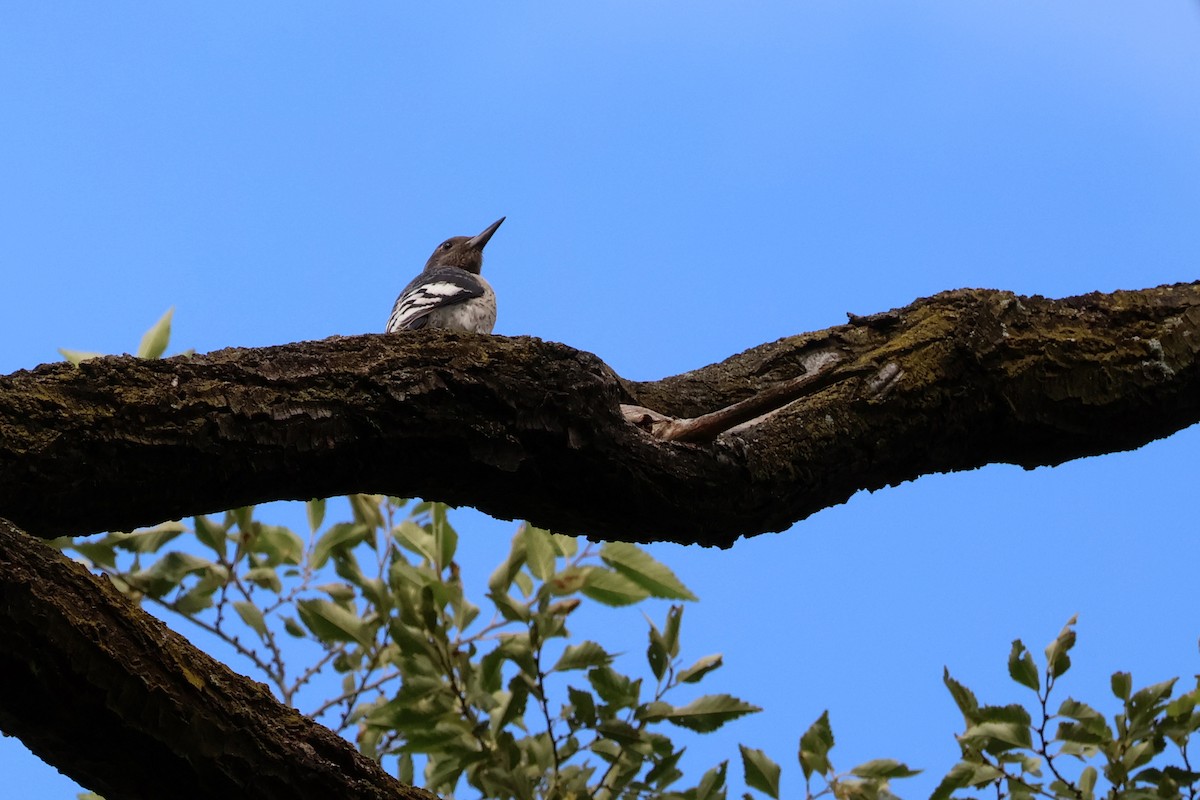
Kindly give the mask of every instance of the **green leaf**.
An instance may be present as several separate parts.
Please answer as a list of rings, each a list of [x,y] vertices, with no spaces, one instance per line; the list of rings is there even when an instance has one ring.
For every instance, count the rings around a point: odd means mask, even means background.
[[[1119,699],[1125,701],[1129,700],[1132,686],[1132,677],[1129,672],[1114,672],[1111,678],[1111,689],[1114,695]]]
[[[65,360],[77,366],[82,362],[96,358],[103,357],[103,354],[94,352],[73,350],[62,348],[57,348],[59,353],[63,356]]]
[[[265,639],[267,635],[267,628],[264,616],[262,612],[255,604],[245,601],[234,601],[233,604],[235,610],[244,623]]]
[[[876,759],[864,763],[852,769],[851,774],[861,778],[877,780],[887,780],[911,777],[919,774],[921,770],[913,770],[903,763],[892,759]]]
[[[625,576],[645,589],[650,595],[661,598],[695,601],[698,599],[674,574],[670,569],[656,560],[636,545],[623,542],[608,542],[602,548],[600,554],[602,560]]]
[[[689,667],[679,672],[677,676],[678,681],[682,683],[697,683],[707,674],[723,666],[722,654],[712,654],[701,658]]]
[[[193,526],[197,539],[203,544],[213,550],[219,555],[224,555],[226,547],[227,533],[224,527],[213,522],[204,516],[193,517]]]
[[[649,596],[647,590],[622,574],[611,570],[597,567],[587,569],[582,591],[584,595],[605,605],[616,607],[637,603]]]
[[[661,634],[653,623],[649,621],[649,642],[647,650],[647,661],[656,680],[661,680],[667,669],[669,662],[666,645]]]
[[[362,523],[355,523],[344,522],[333,525],[318,538],[309,556],[308,562],[311,568],[320,569],[334,552],[343,549],[352,548],[363,542],[371,533],[371,529]]]
[[[540,580],[544,581],[553,576],[556,558],[556,550],[550,532],[526,523],[523,529],[523,534],[527,563],[533,575]]]
[[[724,761],[717,766],[705,772],[695,790],[694,800],[720,800],[724,798],[724,788],[726,780],[728,761]]]
[[[1008,661],[1008,671],[1014,681],[1035,691],[1040,691],[1040,681],[1038,671],[1031,654],[1025,647],[1019,639],[1013,641]]]
[[[607,666],[613,659],[600,645],[592,641],[584,641],[577,645],[570,645],[566,647],[562,655],[551,671],[564,671],[594,667]]]
[[[667,720],[679,726],[701,733],[714,731],[733,719],[752,713],[757,713],[763,709],[726,694],[705,695],[682,707],[678,707],[666,716]]]
[[[809,728],[801,737],[799,749],[799,762],[807,782],[813,774],[826,775],[831,772],[832,768],[828,759],[828,754],[834,745],[834,739],[829,720],[827,709]]]
[[[602,722],[596,727],[596,732],[600,735],[624,746],[636,744],[640,741],[642,734],[638,729],[623,720],[615,719],[610,719]]]
[[[296,638],[306,638],[306,634],[304,630],[300,625],[293,617],[285,616],[283,619],[286,632]]]
[[[1054,641],[1046,647],[1047,670],[1052,680],[1064,674],[1069,670],[1071,663],[1068,653],[1073,647],[1076,641],[1076,635],[1073,628],[1077,620],[1077,615],[1071,617]]]
[[[507,558],[499,564],[490,576],[488,582],[488,587],[491,592],[498,594],[506,593],[525,562],[525,556],[524,533],[523,528],[518,530],[511,540],[510,552]]]
[[[384,522],[381,506],[385,498],[381,495],[357,493],[348,495],[347,499],[350,505],[354,521],[365,525],[372,530],[382,527]],[[444,514],[444,506],[440,506],[443,516]],[[430,504],[436,508],[440,504]]]
[[[436,563],[436,555],[433,537],[429,532],[411,520],[405,520],[392,529],[392,536],[400,546],[414,553],[430,563]]]
[[[988,721],[971,726],[960,736],[960,740],[992,751],[1004,751],[1013,747],[1022,748],[1028,748],[1032,746],[1030,732],[1028,726],[1015,722]]]
[[[306,513],[311,532],[315,533],[322,526],[326,511],[326,499],[322,498],[317,498],[306,501]]]
[[[968,725],[975,724],[979,719],[979,707],[977,698],[971,690],[951,677],[948,668],[944,668],[943,680]]]
[[[739,743],[739,749],[741,753],[746,784],[750,787],[758,790],[777,800],[780,796],[779,791],[781,768],[761,750],[749,748]]]
[[[136,589],[152,597],[162,597],[177,586],[187,574],[204,571],[215,566],[212,562],[192,555],[176,551],[172,551],[166,554],[149,568],[126,576],[127,582]]]
[[[144,554],[157,552],[163,545],[174,539],[187,529],[181,523],[176,521],[161,524],[155,527],[130,533],[113,533],[107,538],[114,543],[117,548],[131,552]]]
[[[596,693],[606,704],[615,708],[632,707],[637,704],[640,693],[641,682],[632,680],[607,666],[590,669],[588,673],[588,679]]]
[[[528,622],[531,614],[529,604],[521,603],[505,593],[489,593],[488,597],[505,620],[511,621]]]
[[[1078,783],[1080,792],[1082,795],[1082,800],[1093,800],[1094,796],[1094,791],[1098,776],[1098,772],[1094,766],[1088,766],[1080,774]]]
[[[336,603],[319,599],[298,600],[297,607],[301,619],[311,632],[322,642],[356,642],[366,647],[371,644],[372,634],[365,622],[356,615]]]
[[[168,344],[171,331],[171,321],[175,307],[171,307],[164,314],[150,329],[146,331],[142,338],[136,354],[138,358],[149,359],[157,359],[162,355]]]
[[[252,547],[253,552],[265,554],[268,558],[269,564],[273,566],[282,563],[293,565],[298,565],[302,563],[304,554],[304,542],[291,530],[283,526],[265,525],[255,524],[256,532]]]
[[[681,622],[683,611],[683,605],[672,605],[668,611],[666,623],[664,627],[663,636],[669,656],[673,659],[677,657],[679,653],[679,641]]]
[[[592,727],[596,721],[596,708],[594,699],[590,692],[568,686],[568,693],[569,700],[574,710],[573,716],[583,727]]]
[[[931,795],[929,800],[948,800],[955,791],[971,785],[976,775],[976,765],[965,761],[960,761],[947,773]]]
[[[243,579],[261,588],[280,594],[282,590],[281,580],[273,567],[262,566],[250,569],[243,575]]]
[[[445,570],[452,562],[456,552],[459,539],[457,532],[446,519],[445,506],[440,506],[440,513],[434,515],[433,528],[433,544],[436,557],[435,565],[438,570]]]

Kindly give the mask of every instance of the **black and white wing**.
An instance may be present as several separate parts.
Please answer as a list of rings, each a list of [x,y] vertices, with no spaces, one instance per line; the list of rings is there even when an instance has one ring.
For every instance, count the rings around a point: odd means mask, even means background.
[[[422,272],[402,291],[393,308],[386,328],[387,332],[419,329],[425,327],[432,312],[462,303],[483,296],[487,287],[476,275],[454,267],[435,267]]]

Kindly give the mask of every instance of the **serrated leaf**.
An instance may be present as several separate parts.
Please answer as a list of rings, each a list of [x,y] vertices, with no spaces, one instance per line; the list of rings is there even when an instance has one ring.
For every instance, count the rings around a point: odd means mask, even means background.
[[[575,645],[570,645],[566,647],[562,655],[551,671],[564,671],[582,669],[609,665],[613,658],[598,643],[591,641],[585,641]]]
[[[371,632],[363,620],[340,605],[329,601],[317,599],[298,600],[297,607],[301,619],[311,632],[322,642],[357,642],[365,647],[370,645],[372,640]]]
[[[1031,735],[1028,727],[1019,723],[1009,722],[990,721],[971,726],[961,735],[960,740],[991,750],[1004,750],[1012,747],[1025,748],[1031,748]],[[997,743],[1003,744],[997,748]]]
[[[596,723],[596,706],[593,696],[589,692],[569,686],[568,691],[569,700],[574,710],[573,716],[582,726],[590,727]]]
[[[650,594],[647,590],[622,574],[608,569],[595,567],[587,569],[582,590],[582,594],[605,605],[615,607],[631,605],[647,598]]]
[[[104,354],[95,352],[74,350],[63,348],[57,348],[58,352],[64,357],[64,359],[74,365],[78,366],[81,362],[102,357]]]
[[[739,749],[742,757],[745,781],[748,786],[764,793],[770,797],[778,800],[781,768],[761,750],[749,748],[739,743]]]
[[[326,511],[326,499],[322,498],[317,498],[306,501],[306,513],[311,533],[315,533],[322,526]]]
[[[160,318],[143,336],[136,353],[137,357],[145,359],[157,359],[163,354],[169,342],[171,330],[171,321],[175,307],[170,307]]]
[[[674,574],[671,570],[637,546],[626,542],[608,542],[601,548],[600,558],[611,567],[642,587],[652,596],[661,598],[694,601],[699,600]]]
[[[1035,691],[1040,691],[1040,681],[1038,671],[1031,654],[1025,647],[1019,639],[1013,641],[1008,661],[1008,671],[1014,681]]]
[[[723,659],[722,654],[712,654],[698,659],[694,664],[678,673],[677,680],[683,683],[697,683],[707,674],[723,666]]]
[[[695,790],[695,800],[718,800],[724,798],[724,788],[726,780],[728,761],[724,761],[717,766],[705,772]]]
[[[264,616],[262,612],[255,604],[245,601],[234,601],[233,604],[235,610],[244,623],[265,639],[267,635],[267,628]]]
[[[931,795],[929,800],[948,800],[954,792],[970,785],[975,774],[975,769],[973,764],[964,761],[960,761],[954,765],[944,777]]]
[[[810,779],[813,774],[824,775],[828,774],[831,770],[828,753],[834,745],[834,739],[829,720],[827,709],[809,728],[801,737],[799,749],[799,761],[806,780]]]
[[[944,668],[943,680],[968,725],[975,724],[979,719],[979,707],[977,698],[971,690],[951,677],[948,668]]]
[[[876,759],[864,763],[850,770],[852,774],[861,778],[879,780],[888,780],[915,776],[921,772],[920,770],[913,770],[903,763],[892,759]]]
[[[623,720],[615,719],[611,719],[601,722],[596,728],[596,733],[626,747],[636,744],[641,740],[642,734],[638,729]]]
[[[591,669],[588,673],[588,679],[598,696],[608,705],[614,708],[632,707],[637,704],[640,692],[640,681],[636,681],[618,673],[610,667],[604,666]]]
[[[674,724],[703,734],[716,730],[728,722],[744,715],[761,711],[762,709],[732,696],[724,694],[702,696],[684,706],[675,708],[670,714],[666,715],[666,719]]]
[[[1076,635],[1073,628],[1077,620],[1077,615],[1071,617],[1059,634],[1047,647],[1045,652],[1047,660],[1047,670],[1050,678],[1055,679],[1064,674],[1070,669],[1071,663],[1068,653],[1073,647],[1076,641]]]

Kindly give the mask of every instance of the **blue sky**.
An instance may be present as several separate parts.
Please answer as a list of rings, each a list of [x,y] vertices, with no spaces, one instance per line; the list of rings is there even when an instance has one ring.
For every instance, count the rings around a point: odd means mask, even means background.
[[[485,273],[501,297],[497,333],[554,339],[596,353],[628,378],[650,379],[685,371],[762,343],[967,285],[1054,296],[1195,280],[1200,258],[1200,3],[1069,0],[1058,2],[610,2],[557,4],[211,3],[26,4],[5,9],[0,30],[0,254],[8,301],[0,329],[0,368],[4,373],[58,358],[55,348],[126,352],[169,305],[177,307],[173,349],[265,345],[381,330],[395,295],[445,236],[475,233],[501,215],[509,219],[489,245]],[[785,765],[785,793],[801,791],[794,756],[798,734],[827,707],[838,739],[837,766],[888,755],[927,769],[925,777],[895,787],[903,797],[923,797],[954,760],[958,715],[940,682],[943,665],[995,703],[1016,699],[1003,668],[1010,641],[1020,636],[1037,651],[1078,611],[1080,647],[1063,692],[1101,702],[1112,670],[1131,669],[1138,684],[1197,672],[1195,457],[1200,438],[1194,428],[1139,451],[1027,472],[1001,465],[860,495],[793,527],[722,552],[656,548],[703,600],[684,614],[685,652],[724,652],[728,666],[709,681],[768,709],[689,749],[697,765],[735,756],[738,740],[762,748]],[[1,739],[0,766],[25,798],[72,797],[72,787],[10,739]],[[458,522],[480,583],[505,549],[512,526],[465,514]]]

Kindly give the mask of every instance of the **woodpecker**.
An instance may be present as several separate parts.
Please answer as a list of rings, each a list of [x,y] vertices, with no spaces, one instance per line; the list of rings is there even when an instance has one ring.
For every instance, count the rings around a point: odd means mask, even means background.
[[[491,334],[496,318],[496,301],[493,289],[480,274],[484,247],[506,217],[502,217],[475,237],[457,236],[446,240],[435,249],[422,270],[405,288],[396,300],[386,327],[387,332],[427,328],[438,328]]]

